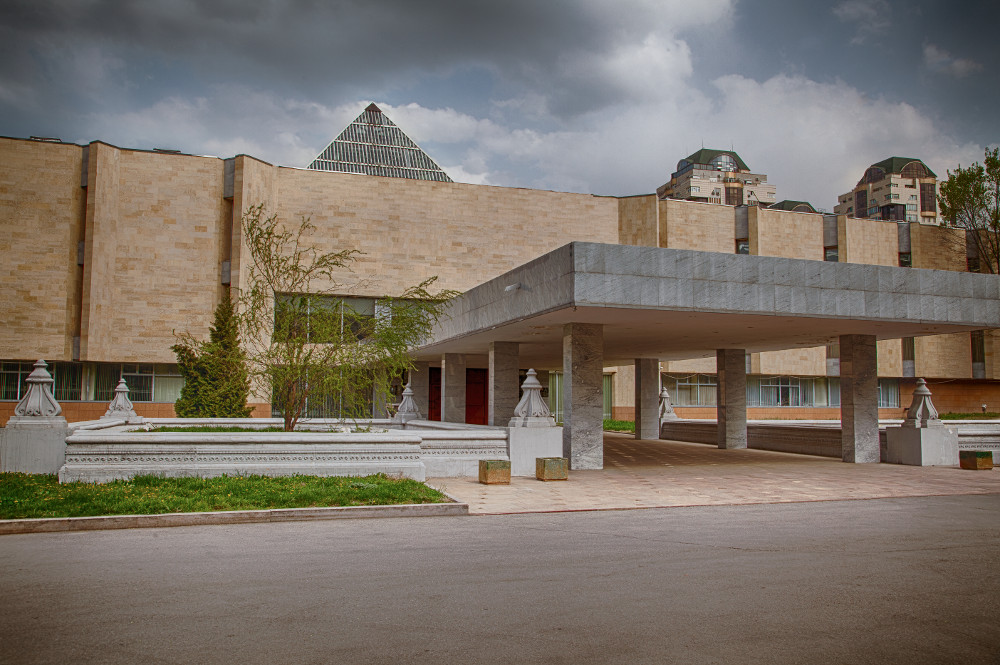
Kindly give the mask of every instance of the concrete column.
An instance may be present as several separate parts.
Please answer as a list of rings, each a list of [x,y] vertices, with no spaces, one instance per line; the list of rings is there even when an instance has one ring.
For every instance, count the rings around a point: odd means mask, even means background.
[[[568,323],[563,328],[563,370],[564,374],[563,397],[564,426],[563,431],[563,455],[569,459],[570,469],[603,469],[603,326],[596,324]]]
[[[746,381],[746,351],[742,349],[718,349],[717,354],[717,399],[718,445],[719,449],[730,449],[747,448]]]
[[[425,362],[415,362],[409,376],[411,389],[414,393],[412,398],[417,406],[422,418],[427,419],[429,415],[429,363]]]
[[[488,424],[496,426],[507,426],[519,401],[519,345],[515,342],[490,342],[489,350]]]
[[[878,421],[878,399],[876,337],[871,335],[842,335],[840,339],[840,374],[842,445],[842,458],[844,462],[865,463],[879,463],[880,451]]]
[[[634,360],[635,368],[635,438],[659,440],[659,360],[655,358],[638,358]]]
[[[466,423],[466,359],[464,354],[444,354],[442,358],[441,389],[441,420],[445,422]]]

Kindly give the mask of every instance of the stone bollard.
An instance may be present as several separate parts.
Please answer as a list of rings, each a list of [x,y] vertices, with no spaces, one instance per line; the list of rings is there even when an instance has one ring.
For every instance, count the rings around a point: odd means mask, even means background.
[[[46,369],[47,365],[44,360],[38,360],[34,365],[34,369],[26,379],[27,388],[24,396],[15,408],[14,415],[0,431],[0,472],[14,472],[56,474],[65,461],[65,440],[68,433],[68,426],[61,409],[52,392],[53,379]]]
[[[886,428],[887,453],[887,461],[891,463],[924,466],[940,465],[951,466],[959,464],[958,439],[957,429],[946,428],[938,417],[938,413],[931,400],[931,394],[923,378],[919,378],[913,394],[913,399],[901,426]]]
[[[404,424],[412,420],[418,420],[422,417],[416,404],[413,398],[414,393],[411,387],[411,383],[409,379],[402,393],[402,399],[397,410],[392,419],[393,423],[400,423]]]
[[[105,414],[100,420],[113,419],[117,420],[124,419],[128,424],[145,422],[145,419],[137,415],[135,411],[132,403],[128,397],[129,390],[125,379],[121,378],[114,391],[114,397]]]
[[[664,422],[671,421],[675,421],[680,419],[674,410],[666,387],[662,387],[660,395],[660,401],[659,416],[661,427]]]
[[[522,396],[508,424],[508,454],[512,467],[512,474],[516,476],[530,476],[535,470],[535,460],[540,457],[558,455],[562,453],[562,429],[556,426],[546,401],[541,395],[542,388],[534,369],[529,369],[522,385]]]

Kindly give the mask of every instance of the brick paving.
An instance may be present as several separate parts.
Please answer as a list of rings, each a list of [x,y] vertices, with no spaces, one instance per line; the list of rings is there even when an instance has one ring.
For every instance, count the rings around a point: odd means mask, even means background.
[[[725,505],[970,494],[1000,494],[1000,470],[968,471],[953,467],[917,467],[886,464],[847,464],[835,459],[758,450],[721,450],[709,445],[669,441],[636,440],[629,434],[605,433],[605,469],[570,471],[569,480],[544,482],[528,477],[513,478],[510,485],[481,485],[476,478],[431,478],[428,483],[469,504],[471,514],[490,514],[715,505]]]

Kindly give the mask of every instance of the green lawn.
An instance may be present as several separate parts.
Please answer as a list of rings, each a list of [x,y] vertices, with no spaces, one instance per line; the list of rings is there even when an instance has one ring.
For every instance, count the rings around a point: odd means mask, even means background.
[[[992,412],[985,413],[948,413],[940,414],[939,418],[943,420],[981,420],[996,419],[1000,418],[1000,413]]]
[[[635,430],[634,421],[617,420],[605,419],[603,428],[605,431],[628,432],[634,433]]]
[[[296,476],[275,478],[259,476],[226,476],[208,479],[141,476],[129,481],[118,481],[102,484],[76,482],[60,484],[54,475],[0,473],[0,519],[98,516],[103,515],[149,514],[337,506],[393,505],[449,502],[447,497],[417,481],[387,477],[383,473],[366,477],[332,477]]]

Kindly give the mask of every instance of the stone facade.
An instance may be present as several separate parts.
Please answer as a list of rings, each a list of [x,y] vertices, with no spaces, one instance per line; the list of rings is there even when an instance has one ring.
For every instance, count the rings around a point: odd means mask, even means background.
[[[743,239],[750,254],[824,260],[825,228],[831,216],[656,198],[655,194],[619,198],[524,189],[310,171],[276,166],[243,154],[230,159],[125,149],[98,142],[82,145],[0,138],[0,304],[5,317],[0,360],[114,363],[173,363],[174,330],[205,336],[215,307],[231,283],[237,290],[245,281],[246,252],[238,220],[256,203],[291,224],[306,216],[317,227],[316,242],[321,252],[351,247],[363,251],[352,270],[337,273],[338,290],[353,296],[394,295],[427,277],[438,276],[438,287],[464,291],[574,240],[693,250],[733,254]],[[901,255],[896,222],[835,216],[839,262],[897,265]],[[936,379],[972,379],[972,351],[968,334],[915,339],[916,375]],[[955,271],[966,270],[962,233],[916,222],[909,227],[912,266]],[[829,373],[826,347],[750,354],[750,374],[822,377]],[[962,393],[979,402],[1000,404],[1000,364],[993,331],[985,334],[985,378],[975,389],[941,396],[956,411]],[[879,341],[879,376],[903,376],[900,341]],[[715,374],[714,356],[660,363],[663,372]],[[631,366],[616,372],[616,414],[634,408]],[[108,403],[63,402],[69,421],[100,417]],[[171,404],[135,402],[136,413],[145,417],[173,416]],[[12,414],[13,401],[0,401],[0,425]],[[269,415],[269,405],[257,403],[255,415]]]

